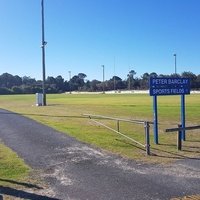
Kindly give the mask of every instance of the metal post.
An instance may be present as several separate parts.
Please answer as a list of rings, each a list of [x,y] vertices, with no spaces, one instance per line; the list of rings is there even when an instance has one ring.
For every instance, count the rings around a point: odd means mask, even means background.
[[[185,95],[181,95],[181,124],[183,129],[184,127],[184,130],[181,131],[182,135],[182,140],[185,141],[186,140],[185,136]]]
[[[150,128],[149,122],[144,122],[145,134],[145,140],[146,154],[149,155],[150,155],[150,141],[149,130],[149,126]]]
[[[153,96],[153,103],[154,117],[154,126],[153,124],[154,128],[154,143],[157,144],[158,144],[158,121],[157,106],[157,96]]]
[[[45,75],[45,44],[46,46],[47,42],[45,42],[44,25],[44,2],[43,0],[41,1],[42,13],[42,47],[41,45],[42,49],[42,66],[43,80],[42,84],[43,98],[43,106],[46,106],[46,99],[45,84],[45,78],[46,80]]]
[[[177,135],[177,150],[181,150],[182,148],[182,131],[180,130],[178,130]],[[178,127],[179,128],[183,127],[179,124]]]
[[[177,74],[177,70],[176,61],[176,54],[174,54],[175,60],[175,74]]]

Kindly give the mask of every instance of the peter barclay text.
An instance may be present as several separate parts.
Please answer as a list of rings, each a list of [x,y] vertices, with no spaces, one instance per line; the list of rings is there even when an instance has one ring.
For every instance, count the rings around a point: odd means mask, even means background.
[[[150,83],[155,86],[157,85],[161,86],[159,85],[188,85],[190,84],[190,80],[187,78],[153,78],[149,80],[153,82]]]
[[[160,95],[179,95],[190,94],[190,79],[188,78],[152,78],[151,76],[150,81],[150,94],[151,96]]]

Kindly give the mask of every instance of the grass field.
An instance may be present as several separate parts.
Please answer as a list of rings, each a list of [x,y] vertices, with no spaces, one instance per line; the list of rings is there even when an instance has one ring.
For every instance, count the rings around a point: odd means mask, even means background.
[[[91,114],[132,119],[146,120],[153,121],[152,104],[152,97],[145,94],[58,94],[56,95],[47,95],[47,102],[48,106],[44,107],[35,107],[35,95],[24,95],[0,96],[0,102],[1,108],[7,109],[24,115],[54,128],[58,130],[69,134],[77,139],[120,155],[126,157],[149,162],[166,162],[178,159],[182,159],[187,157],[191,158],[200,157],[200,135],[198,130],[188,132],[186,137],[187,141],[183,143],[183,151],[176,151],[176,133],[164,133],[164,128],[176,127],[180,122],[180,96],[168,96],[158,98],[159,116],[159,145],[154,145],[153,140],[153,132],[151,128],[151,146],[152,156],[147,157],[143,148],[100,126],[94,123],[87,118],[83,118],[81,114]],[[186,96],[186,125],[200,125],[200,95],[196,94]],[[142,143],[144,143],[144,126],[131,124],[125,122],[120,124],[120,130],[127,135],[137,140]],[[116,122],[106,120],[100,121],[111,127],[116,127]]]

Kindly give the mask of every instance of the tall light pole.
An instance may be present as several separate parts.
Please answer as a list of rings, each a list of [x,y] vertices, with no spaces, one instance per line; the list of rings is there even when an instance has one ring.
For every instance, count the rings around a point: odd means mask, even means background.
[[[48,43],[45,41],[44,26],[44,0],[41,0],[42,16],[42,47],[41,45],[42,51],[42,68],[43,80],[42,84],[43,98],[43,106],[46,106],[46,99],[45,84],[45,78],[46,80],[45,75],[45,45]]]
[[[131,90],[131,74],[129,70],[129,90]]]
[[[104,65],[102,65],[103,71],[103,95],[105,92],[105,81],[104,83],[105,79],[105,69]]]
[[[176,60],[176,56],[178,55],[174,54],[175,60],[175,74],[177,74],[177,68],[176,63],[177,65]]]
[[[114,92],[116,89],[116,85],[115,72],[115,56],[114,58]]]
[[[71,95],[71,71],[68,71],[69,75],[69,92]]]

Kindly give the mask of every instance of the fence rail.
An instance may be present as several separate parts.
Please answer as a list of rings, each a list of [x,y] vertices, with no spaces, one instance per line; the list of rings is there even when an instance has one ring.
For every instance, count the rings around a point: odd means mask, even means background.
[[[195,126],[181,127],[183,126],[179,124],[178,127],[179,128],[173,128],[165,129],[165,132],[177,132],[177,148],[178,150],[182,150],[182,131],[187,130],[191,130],[200,129],[200,125]]]
[[[116,133],[120,135],[145,148],[146,150],[146,154],[149,155],[150,155],[150,139],[149,132],[150,124],[153,124],[153,122],[138,120],[125,119],[119,118],[115,118],[106,116],[98,115],[84,114],[82,115],[87,117],[94,122]],[[139,124],[143,124],[145,129],[145,144],[143,144],[128,136],[120,132],[120,126],[119,121],[124,122]],[[102,119],[113,120],[117,122],[117,130],[114,129],[100,122],[95,120],[96,119]]]
[[[198,126],[191,126],[183,128],[184,127],[172,128],[166,129],[165,132],[174,132],[178,131],[189,130],[200,129],[200,125],[196,125]]]
[[[148,122],[149,124],[153,124],[154,123],[150,121],[138,120],[126,119],[120,118],[116,118],[107,116],[99,115],[87,114],[83,114],[83,116],[86,116],[90,118],[101,119],[106,119],[120,121],[133,123],[140,124],[145,124],[143,123]]]

